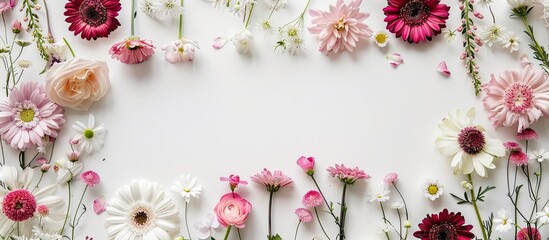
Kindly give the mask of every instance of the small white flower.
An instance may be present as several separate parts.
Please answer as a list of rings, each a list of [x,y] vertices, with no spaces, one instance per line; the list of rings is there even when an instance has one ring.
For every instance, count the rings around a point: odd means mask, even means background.
[[[246,9],[246,3],[242,0],[232,0],[235,2],[230,6],[229,11],[235,15],[240,17],[243,16],[244,13]]]
[[[157,18],[156,11],[157,10],[155,4],[156,3],[152,0],[142,0],[140,4],[140,10],[147,15],[154,18]]]
[[[183,8],[177,0],[162,0],[154,5],[156,5],[156,10],[160,15],[161,19],[163,17],[179,17],[179,15],[183,13]]]
[[[72,138],[79,143],[79,150],[81,153],[84,149],[88,154],[102,146],[104,134],[106,129],[103,123],[95,127],[95,119],[94,115],[90,114],[88,120],[87,126],[78,120],[75,125],[72,125],[73,128],[78,134]]]
[[[257,23],[256,27],[262,30],[266,33],[272,33],[273,31],[272,25],[271,24],[269,20],[265,19],[259,19],[258,23]]]
[[[545,207],[543,211],[536,213],[536,217],[538,220],[538,224],[543,224],[541,225],[548,224],[549,224],[549,207]]]
[[[388,42],[389,38],[389,33],[385,30],[380,30],[373,35],[373,39],[374,41],[377,45],[378,46],[382,48],[386,46]]]
[[[504,209],[502,209],[498,211],[498,218],[494,219],[494,223],[499,223],[499,224],[496,228],[496,230],[503,233],[503,232],[507,232],[509,230],[513,227],[513,222],[510,218],[509,220],[509,215],[507,211]]]
[[[511,53],[518,50],[519,48],[519,43],[518,39],[515,35],[514,32],[511,32],[505,35],[504,35],[502,40],[503,48],[509,48]]]
[[[202,240],[206,239],[210,239],[212,234],[213,230],[219,227],[219,223],[215,217],[213,213],[208,213],[208,214],[194,224],[194,226],[197,232],[197,237]]]
[[[237,51],[238,52],[242,54],[247,54],[250,50],[252,41],[254,37],[253,33],[251,32],[247,29],[244,29],[234,34],[231,40]]]
[[[461,184],[461,186],[467,190],[472,190],[473,188],[472,184],[470,183],[472,182],[466,181],[462,181]]]
[[[198,199],[203,189],[202,185],[198,182],[197,178],[190,175],[185,175],[187,176],[180,176],[181,181],[177,181],[172,185],[171,189],[175,192],[182,196],[186,201],[188,203],[190,202],[191,198],[192,197]]]
[[[402,201],[398,200],[392,203],[394,204],[391,205],[391,209],[392,208],[396,210],[399,210],[403,208],[404,207],[404,203]]]
[[[505,34],[506,36],[505,28],[500,26],[496,24],[491,24],[493,25],[490,25],[480,29],[479,34],[480,37],[482,41],[488,45],[488,47],[492,47],[493,43],[503,41]]]
[[[390,197],[388,195],[390,192],[387,188],[386,184],[383,182],[378,182],[374,184],[370,190],[370,193],[369,202],[373,202],[376,201],[382,203],[380,202],[384,202],[390,199]]]
[[[444,193],[444,186],[439,183],[438,179],[429,179],[423,183],[422,187],[421,187],[425,197],[429,198],[432,202],[438,198]]]
[[[526,6],[526,7],[530,6],[531,2],[531,0],[507,0],[508,3],[512,9],[518,8],[519,7]]]
[[[456,35],[456,30],[447,29],[443,31],[444,33],[444,38],[446,38],[449,44],[453,39],[454,41],[454,39]]]
[[[31,67],[32,66],[32,62],[28,60],[22,59],[23,60],[19,60],[17,63],[18,66],[23,69],[27,69]]]
[[[536,150],[532,151],[529,155],[529,159],[531,160],[535,160],[541,163],[542,162],[546,160],[549,160],[549,152],[547,152],[543,149],[539,149],[541,150]]]
[[[388,233],[391,229],[392,226],[389,224],[383,221],[379,223],[378,228],[380,231],[380,232],[384,233]]]

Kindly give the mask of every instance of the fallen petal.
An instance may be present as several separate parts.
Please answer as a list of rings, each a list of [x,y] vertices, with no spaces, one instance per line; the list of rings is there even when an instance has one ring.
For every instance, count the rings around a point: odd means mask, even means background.
[[[392,53],[394,54],[387,55],[386,58],[393,67],[396,68],[405,61],[403,60],[402,56],[398,53]]]
[[[218,37],[214,39],[214,41],[213,45],[212,45],[214,49],[219,49],[223,48],[225,44],[226,44],[228,40],[222,37]]]
[[[440,62],[437,68],[438,71],[445,76],[448,77],[452,74],[451,73],[448,69],[445,61],[441,61],[443,62]]]
[[[524,67],[532,65],[532,63],[529,58],[526,54],[523,54],[520,59],[520,63],[521,67],[525,68]]]
[[[105,211],[106,209],[106,201],[104,197],[105,196],[102,196],[94,200],[93,206],[94,212],[98,215]]]

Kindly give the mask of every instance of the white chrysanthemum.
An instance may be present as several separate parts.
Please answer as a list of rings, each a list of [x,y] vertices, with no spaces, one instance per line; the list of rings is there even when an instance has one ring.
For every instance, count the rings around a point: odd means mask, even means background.
[[[534,150],[530,153],[528,154],[530,160],[535,160],[541,163],[542,162],[546,160],[549,160],[549,152],[547,152],[543,149],[539,149],[541,150]]]
[[[106,210],[108,216],[105,222],[105,226],[107,231],[108,239],[125,240],[171,239],[179,232],[179,214],[175,205],[171,199],[164,192],[157,183],[152,183],[146,180],[134,180],[130,184],[119,189],[116,194],[118,196],[110,201]]]
[[[157,16],[155,12],[156,10],[155,6],[155,2],[152,0],[142,0],[140,4],[140,10],[147,15],[151,17],[156,18]]]
[[[18,172],[17,168],[9,166],[4,166],[0,168],[0,181],[4,184],[6,188],[0,188],[0,201],[2,209],[0,213],[0,236],[7,236],[18,231],[20,237],[33,237],[33,225],[39,220],[44,231],[51,232],[57,232],[62,228],[65,216],[64,203],[63,199],[56,195],[56,185],[50,185],[33,191],[33,178],[34,172],[32,168],[27,168],[21,172]],[[12,229],[15,227],[19,229]]]
[[[491,138],[485,134],[485,129],[481,126],[472,124],[476,113],[473,107],[465,113],[458,109],[455,114],[450,113],[448,117],[443,119],[442,123],[438,125],[441,135],[437,138],[435,142],[442,154],[448,156],[452,157],[451,165],[454,169],[454,174],[469,174],[475,171],[479,176],[486,177],[486,168],[491,169],[495,168],[493,162],[495,158],[505,156],[506,152],[502,142],[499,140]]]
[[[536,217],[538,220],[538,224],[544,225],[545,224],[549,224],[549,207],[545,207],[543,211],[536,213]]]
[[[198,182],[197,178],[190,175],[185,175],[187,176],[180,176],[180,181],[176,181],[172,186],[172,190],[180,195],[185,199],[188,204],[192,198],[190,197],[198,199],[203,189],[202,185]]]
[[[75,136],[74,135],[73,140],[78,141],[79,147],[79,151],[85,151],[89,153],[101,147],[103,143],[103,139],[106,129],[103,123],[95,127],[95,119],[94,115],[90,114],[88,120],[87,126],[78,120],[75,125],[72,125],[73,129],[79,134]]]
[[[503,45],[503,48],[509,48],[511,53],[516,51],[519,49],[520,45],[519,46],[519,41],[514,32],[509,32],[509,33],[504,35],[501,41]]]
[[[514,227],[513,222],[510,218],[509,220],[509,215],[507,211],[504,209],[500,209],[498,212],[498,218],[494,219],[494,223],[498,223],[500,225],[496,226],[496,230],[500,232],[506,232],[512,228]]]
[[[423,183],[421,187],[425,197],[429,198],[432,202],[433,201],[439,198],[444,192],[444,186],[439,183],[438,179],[429,179]]]
[[[390,192],[387,188],[386,184],[383,182],[377,182],[377,183],[371,185],[370,193],[369,202],[373,202],[376,201],[381,203],[386,201],[390,199],[390,197],[388,196]]]
[[[493,44],[497,42],[503,42],[504,39],[507,34],[505,28],[498,25],[494,23],[494,24],[485,27],[480,29],[479,32],[479,36],[483,42],[487,44],[489,46],[487,47],[492,47]]]

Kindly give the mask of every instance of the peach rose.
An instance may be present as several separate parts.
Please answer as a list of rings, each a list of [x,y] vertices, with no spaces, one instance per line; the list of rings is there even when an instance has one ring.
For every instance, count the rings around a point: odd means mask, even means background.
[[[46,92],[49,99],[53,102],[65,107],[72,108],[76,110],[87,110],[94,102],[99,100],[106,94],[110,87],[109,72],[107,64],[103,61],[96,61],[75,57],[67,61],[55,64],[47,71],[46,80]]]

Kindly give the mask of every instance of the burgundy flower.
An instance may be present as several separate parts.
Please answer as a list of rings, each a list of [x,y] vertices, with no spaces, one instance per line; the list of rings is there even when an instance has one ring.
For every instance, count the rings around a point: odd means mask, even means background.
[[[411,43],[418,43],[427,40],[431,40],[433,36],[441,33],[442,28],[446,27],[446,20],[448,19],[450,7],[444,4],[439,4],[441,0],[388,0],[388,6],[383,9],[386,18],[384,20],[387,24],[386,29],[395,34],[397,38],[402,36],[402,39]]]
[[[445,208],[443,211],[438,214],[427,215],[418,226],[419,226],[420,230],[413,233],[414,237],[424,240],[436,240],[440,239],[457,240],[473,239],[476,236],[470,230],[474,227],[471,225],[465,225],[465,220],[461,213],[448,212]]]
[[[66,22],[71,24],[68,29],[76,35],[81,33],[81,38],[87,40],[108,37],[109,34],[120,26],[120,22],[116,18],[121,8],[120,0],[69,0],[65,6],[65,10]]]

